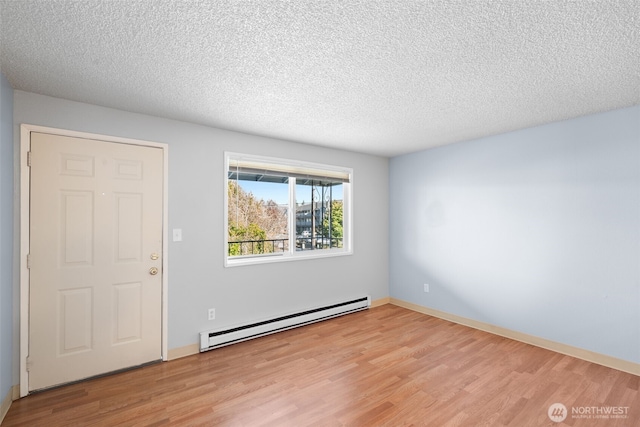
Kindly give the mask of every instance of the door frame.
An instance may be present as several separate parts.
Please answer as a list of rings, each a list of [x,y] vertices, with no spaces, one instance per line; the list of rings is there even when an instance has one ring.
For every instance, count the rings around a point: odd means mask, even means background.
[[[28,124],[20,124],[20,131],[20,223],[20,262],[19,272],[20,292],[20,311],[19,315],[20,335],[19,356],[20,364],[20,398],[29,394],[28,385],[27,357],[29,353],[29,295],[30,273],[27,263],[27,257],[30,252],[30,169],[28,165],[28,154],[30,150],[31,132],[38,132],[64,136],[98,140],[107,142],[161,148],[163,155],[163,173],[162,242],[162,270],[161,346],[161,359],[166,362],[168,355],[168,192],[168,144],[99,134],[67,130]]]

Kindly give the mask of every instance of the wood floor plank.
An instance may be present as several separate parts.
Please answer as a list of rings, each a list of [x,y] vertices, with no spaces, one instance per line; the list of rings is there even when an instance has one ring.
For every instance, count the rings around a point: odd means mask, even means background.
[[[640,425],[640,377],[473,329],[388,304],[361,312],[172,361],[41,392],[14,402],[1,426],[266,426],[498,426],[554,426],[558,425],[607,427]],[[572,407],[625,407],[626,418],[597,419],[571,417]],[[563,403],[571,413],[560,425],[548,418],[547,411],[552,403]]]

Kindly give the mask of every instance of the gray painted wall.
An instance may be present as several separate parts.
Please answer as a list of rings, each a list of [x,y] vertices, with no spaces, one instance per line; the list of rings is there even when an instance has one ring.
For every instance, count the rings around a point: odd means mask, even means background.
[[[12,267],[13,261],[13,126],[13,89],[3,74],[0,73],[0,403],[6,397],[13,384],[12,366],[13,350],[13,297],[12,293],[13,287],[13,271]]]
[[[636,106],[448,146],[394,158],[390,162],[390,295],[409,302],[634,362],[640,362],[640,106]],[[430,293],[423,292],[423,283],[430,283]]]
[[[24,123],[160,142],[169,144],[169,229],[182,228],[183,242],[169,242],[169,349],[197,343],[199,331],[242,323],[367,294],[374,299],[388,297],[388,159],[249,135],[63,100],[15,90],[14,122]],[[223,224],[224,164],[223,153],[229,151],[303,160],[352,167],[354,171],[354,254],[349,256],[263,265],[223,268]],[[207,321],[208,307],[216,307],[216,321]]]

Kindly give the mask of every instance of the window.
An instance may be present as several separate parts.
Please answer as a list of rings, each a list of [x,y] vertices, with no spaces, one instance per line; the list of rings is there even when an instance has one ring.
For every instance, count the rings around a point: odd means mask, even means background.
[[[225,262],[226,266],[351,254],[351,192],[352,170],[344,168],[312,163],[231,153],[225,153],[225,182],[227,190],[225,194]]]

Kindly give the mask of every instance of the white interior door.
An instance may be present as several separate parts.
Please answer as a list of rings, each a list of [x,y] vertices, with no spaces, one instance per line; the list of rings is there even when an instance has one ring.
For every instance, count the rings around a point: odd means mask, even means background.
[[[162,291],[163,155],[161,148],[140,146],[32,132],[31,137],[29,347],[27,366],[30,391],[65,383],[161,359],[162,343]]]

